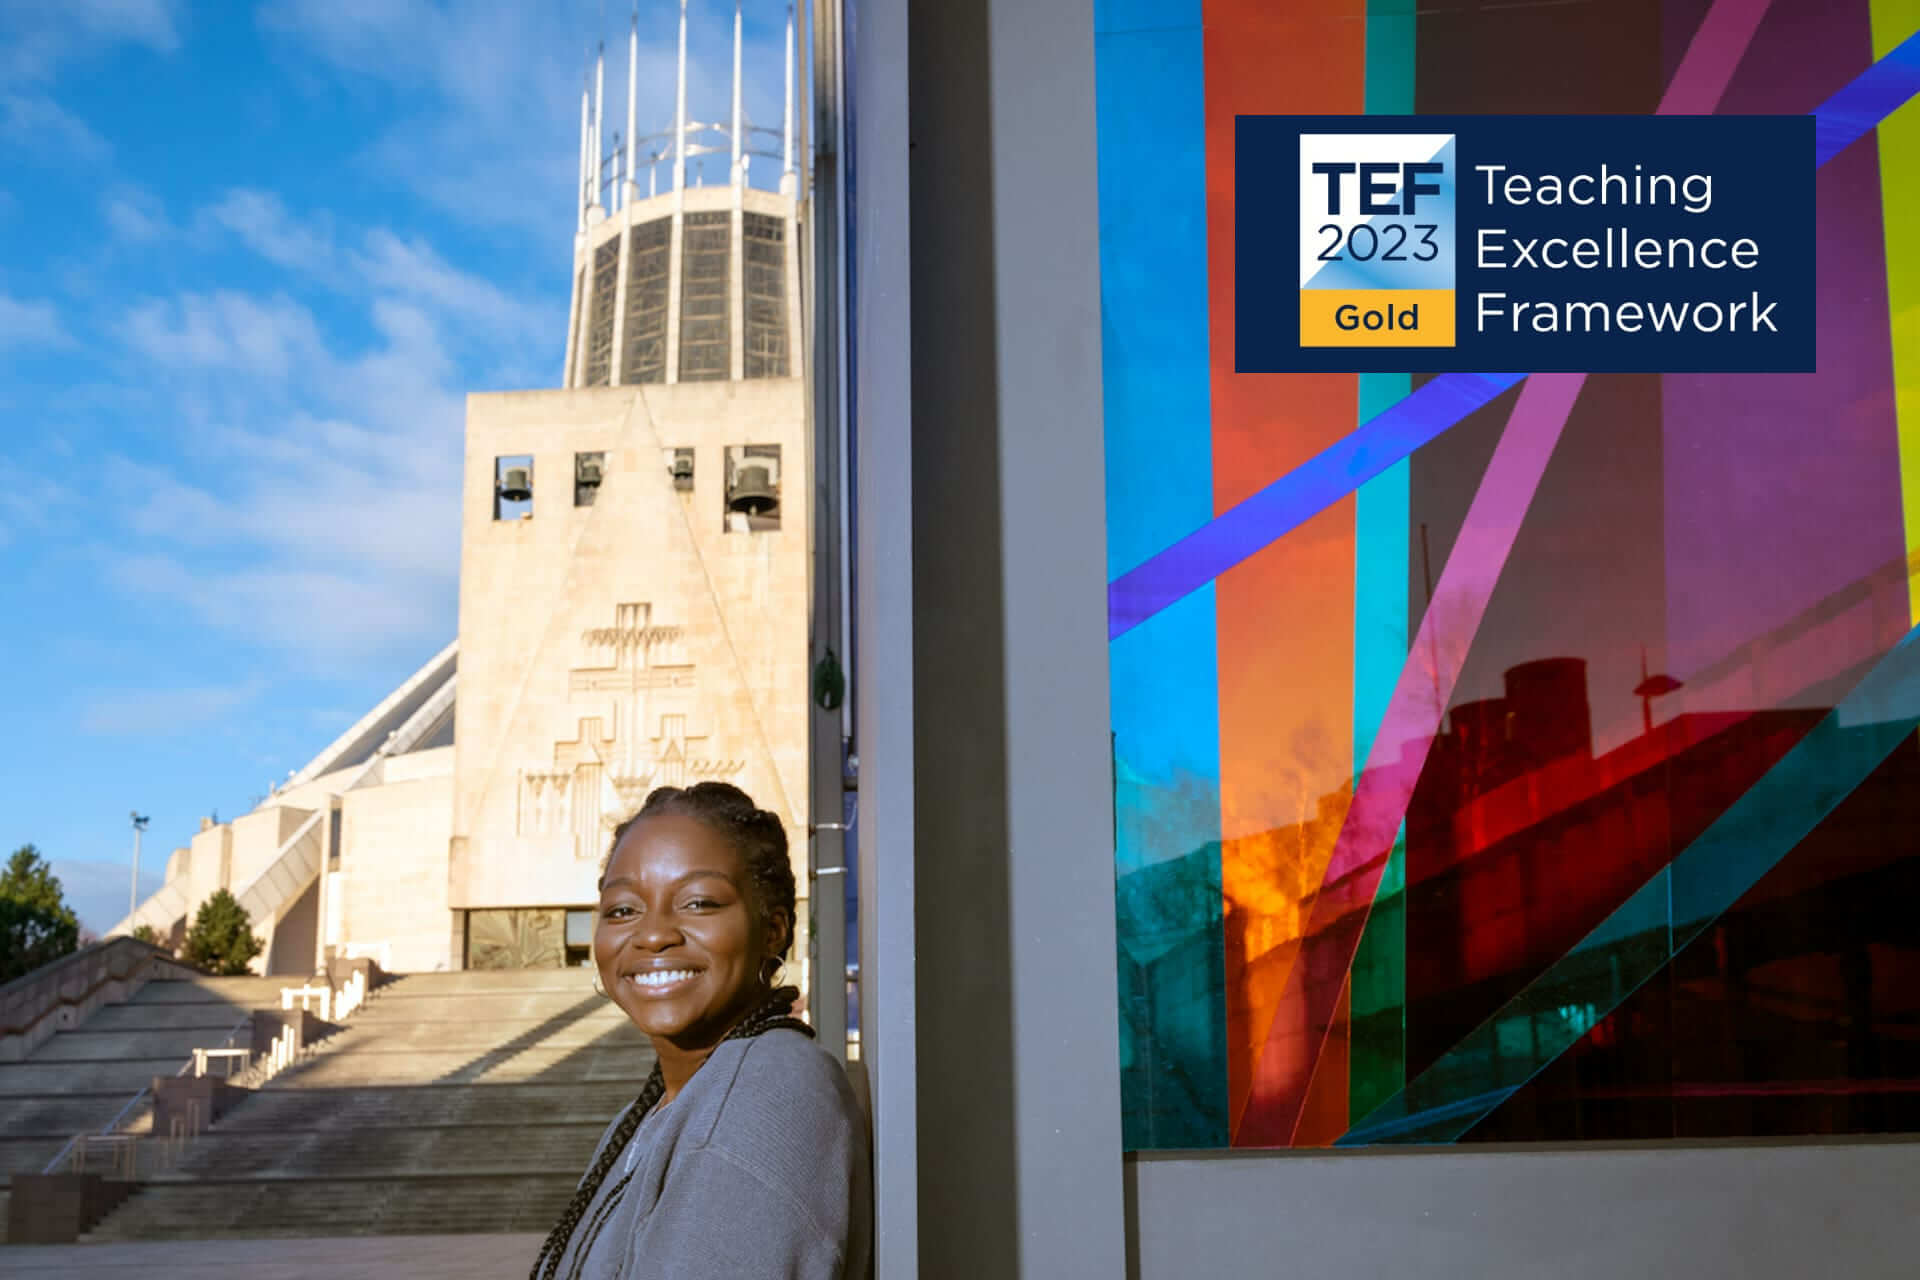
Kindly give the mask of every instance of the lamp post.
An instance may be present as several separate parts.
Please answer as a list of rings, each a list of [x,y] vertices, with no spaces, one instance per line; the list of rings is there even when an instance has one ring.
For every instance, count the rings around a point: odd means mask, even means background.
[[[134,843],[132,873],[130,887],[129,918],[136,912],[138,901],[138,875],[142,834],[150,821],[149,817],[140,815],[135,811],[129,811],[134,834]]]

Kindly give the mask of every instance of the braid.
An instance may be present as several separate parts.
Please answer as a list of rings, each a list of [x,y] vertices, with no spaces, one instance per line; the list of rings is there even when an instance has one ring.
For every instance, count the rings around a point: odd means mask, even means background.
[[[578,1225],[617,1160],[648,1113],[660,1102],[666,1086],[658,1060],[634,1103],[626,1111],[543,1244],[528,1280],[553,1280]],[[790,1013],[799,995],[798,988],[787,986],[772,990],[764,1001],[723,1036],[723,1041],[750,1038],[776,1028],[796,1030],[813,1037],[813,1029]],[[576,1262],[585,1257],[601,1224],[596,1223],[593,1231],[582,1241]],[[615,1195],[625,1184],[625,1179],[615,1187]]]

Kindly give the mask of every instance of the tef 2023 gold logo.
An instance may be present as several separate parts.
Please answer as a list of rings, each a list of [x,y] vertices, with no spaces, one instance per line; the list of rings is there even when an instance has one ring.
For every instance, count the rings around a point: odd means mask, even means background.
[[[1455,342],[1455,137],[1451,134],[1353,134],[1300,134],[1300,345],[1304,347],[1452,347]]]

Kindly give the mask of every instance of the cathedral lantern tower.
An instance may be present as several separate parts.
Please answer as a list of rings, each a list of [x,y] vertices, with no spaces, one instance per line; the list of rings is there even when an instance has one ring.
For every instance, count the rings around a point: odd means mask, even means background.
[[[800,322],[796,182],[792,138],[793,104],[792,16],[789,10],[783,122],[780,130],[749,125],[742,106],[742,5],[735,5],[732,103],[726,122],[705,123],[689,118],[687,108],[687,14],[682,0],[674,120],[666,130],[641,137],[637,132],[638,34],[629,31],[626,128],[609,142],[604,127],[604,50],[582,92],[579,190],[564,387],[581,388],[788,377],[796,373]],[[755,188],[748,181],[756,160],[781,173],[777,191]],[[706,175],[724,167],[725,182],[709,183]]]

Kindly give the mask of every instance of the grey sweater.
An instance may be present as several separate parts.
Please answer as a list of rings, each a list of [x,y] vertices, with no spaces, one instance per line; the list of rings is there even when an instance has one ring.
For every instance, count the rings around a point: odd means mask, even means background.
[[[647,1116],[611,1169],[575,1230],[557,1276],[607,1280],[865,1280],[871,1244],[871,1202],[866,1124],[840,1063],[800,1032],[778,1028],[752,1038],[722,1042],[670,1103]],[[595,1151],[596,1160],[618,1124],[617,1116]]]

